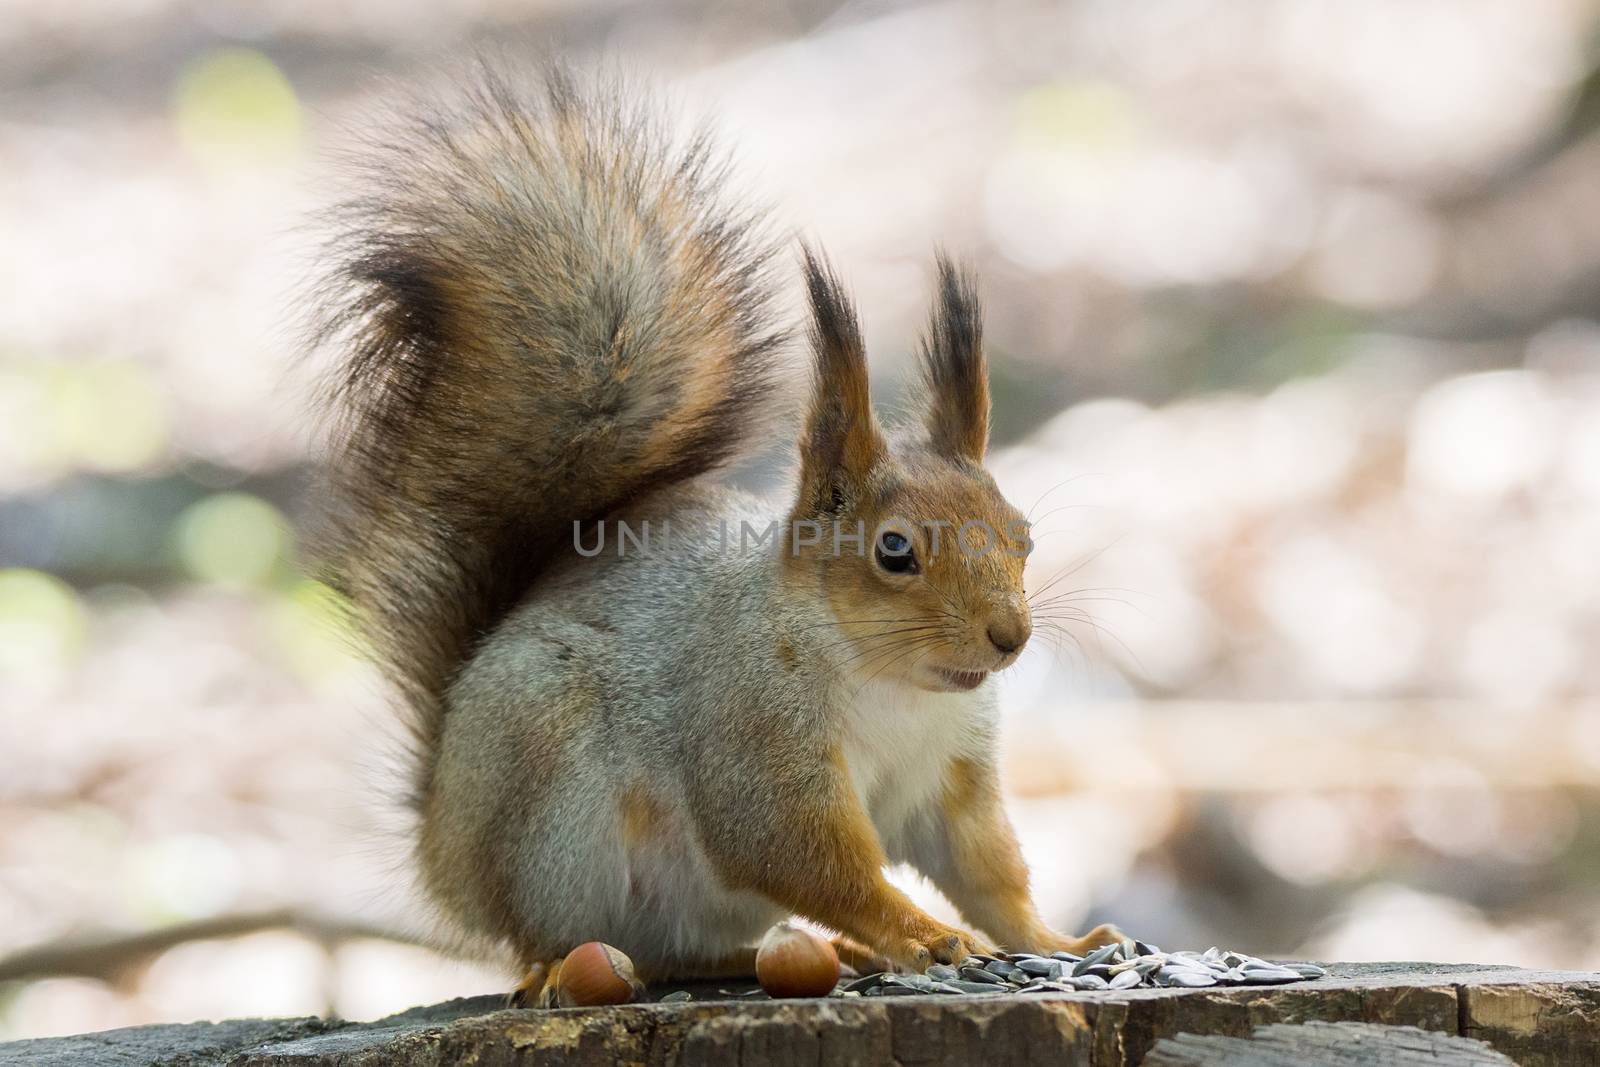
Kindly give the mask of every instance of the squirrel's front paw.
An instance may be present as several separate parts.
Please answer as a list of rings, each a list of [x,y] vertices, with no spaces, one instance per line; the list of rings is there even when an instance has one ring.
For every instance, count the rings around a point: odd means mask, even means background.
[[[1067,937],[1047,929],[1030,939],[1030,944],[1016,946],[1019,950],[1042,952],[1062,951],[1076,955],[1084,955],[1098,948],[1126,940],[1128,936],[1113,924],[1100,924],[1081,937]]]
[[[955,928],[930,923],[926,928],[915,931],[912,937],[887,954],[899,964],[920,973],[933,963],[958,964],[969,955],[995,955],[995,948],[975,935]]]

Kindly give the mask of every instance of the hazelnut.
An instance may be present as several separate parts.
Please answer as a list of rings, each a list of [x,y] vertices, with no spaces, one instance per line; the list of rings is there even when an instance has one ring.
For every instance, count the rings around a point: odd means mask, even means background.
[[[643,994],[644,988],[637,978],[630,957],[613,947],[594,940],[577,946],[563,960],[555,982],[556,1004],[562,1007],[597,1006],[629,1003]]]
[[[840,960],[834,947],[830,942],[787,923],[780,923],[769,930],[758,949],[755,962],[757,977],[762,989],[775,998],[824,996],[832,991],[840,976]]]

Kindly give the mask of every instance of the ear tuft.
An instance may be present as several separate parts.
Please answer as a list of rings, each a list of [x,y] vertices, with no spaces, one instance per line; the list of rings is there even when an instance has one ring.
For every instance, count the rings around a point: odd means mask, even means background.
[[[857,365],[865,371],[865,355],[857,316],[853,305],[831,265],[824,256],[807,244],[802,246],[804,272],[812,320],[810,334],[819,372],[829,370],[847,374],[853,373]]]
[[[927,398],[926,425],[934,450],[948,457],[981,463],[987,447],[990,404],[986,361],[982,344],[981,310],[974,277],[941,251],[937,256],[938,286],[929,325],[921,346],[923,375]]]
[[[798,511],[810,515],[834,510],[864,482],[886,449],[872,409],[865,353],[855,309],[834,271],[824,257],[807,245],[803,247],[803,266],[812,319],[810,335],[814,354],[814,386],[802,443],[802,483]]]

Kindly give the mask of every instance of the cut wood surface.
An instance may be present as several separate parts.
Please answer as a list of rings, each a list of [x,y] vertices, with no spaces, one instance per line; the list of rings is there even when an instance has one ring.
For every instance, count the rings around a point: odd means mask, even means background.
[[[1440,1067],[1512,1067],[1516,1062],[1479,1040],[1434,1031],[1374,1024],[1309,1022],[1301,1024],[1275,1024],[1255,1029],[1249,1037],[1183,1034],[1159,1040],[1143,1062],[1144,1067]]]
[[[1139,1064],[1258,1062],[1250,1060],[1173,1060],[1174,1054],[1198,1055],[1195,1038],[1240,1038],[1265,1048],[1284,1040],[1257,1032],[1274,1024],[1359,1023],[1416,1028],[1436,1037],[1392,1038],[1388,1051],[1373,1037],[1367,1049],[1374,1055],[1422,1050],[1430,1040],[1449,1052],[1430,1063],[1550,1065],[1600,1062],[1600,974],[1421,963],[1331,964],[1324,980],[1274,987],[1223,987],[1041,995],[945,996],[767,1001],[720,996],[713,987],[693,987],[694,1001],[552,1011],[503,1009],[499,998],[483,997],[420,1008],[369,1024],[314,1019],[258,1020],[132,1028],[81,1036],[0,1045],[0,1064],[39,1067],[147,1064],[225,1064],[231,1067],[434,1067],[466,1061],[484,1067],[500,1065],[609,1064],[687,1065],[884,1064],[927,1065],[1040,1063],[1126,1067]],[[1298,1063],[1407,1063],[1406,1059],[1302,1059]],[[1443,1040],[1457,1036],[1483,1043],[1453,1047]],[[1505,1059],[1485,1058],[1484,1045]]]

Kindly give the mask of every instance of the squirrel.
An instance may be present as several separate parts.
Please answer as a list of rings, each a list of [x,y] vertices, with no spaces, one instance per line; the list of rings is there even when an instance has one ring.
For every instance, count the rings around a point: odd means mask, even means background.
[[[353,604],[377,658],[404,698],[415,756],[410,788],[422,885],[457,930],[520,966],[522,999],[549,1003],[566,952],[593,939],[620,948],[644,979],[751,974],[755,942],[771,924],[794,915],[836,932],[845,957],[915,969],[1005,950],[1084,952],[1124,936],[1112,925],[1066,937],[1040,919],[997,779],[997,708],[992,674],[1015,663],[1032,630],[1023,580],[1028,525],[984,469],[990,402],[975,281],[941,252],[931,321],[920,349],[923,391],[914,420],[886,429],[874,414],[857,312],[832,266],[808,245],[802,254],[813,375],[798,445],[798,484],[784,499],[764,499],[724,486],[717,475],[764,443],[782,388],[787,332],[775,323],[772,270],[777,248],[759,215],[731,203],[724,161],[705,137],[677,139],[644,93],[555,70],[531,87],[485,65],[452,98],[426,104],[357,157],[358,193],[335,208],[317,337],[342,353],[330,385],[328,578]],[[672,541],[629,552],[626,537],[597,553],[607,525],[708,530],[778,529],[744,551]],[[903,861],[927,877],[981,934],[934,919],[885,878],[885,866]],[[969,551],[980,530],[1001,550]]]

